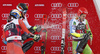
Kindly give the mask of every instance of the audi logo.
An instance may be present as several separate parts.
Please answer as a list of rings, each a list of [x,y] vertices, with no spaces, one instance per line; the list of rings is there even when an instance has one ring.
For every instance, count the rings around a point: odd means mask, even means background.
[[[29,14],[25,14],[26,18],[30,17],[29,16]]]
[[[4,24],[3,25],[2,23],[1,28],[3,28]]]
[[[61,29],[62,27],[62,25],[56,25],[52,26],[52,29]]]
[[[69,19],[70,18],[71,18],[77,15],[78,14],[69,14],[67,15]]]
[[[7,18],[9,15],[9,13],[4,13],[1,15],[3,18]]]
[[[0,16],[2,16],[3,20],[6,20],[9,15],[9,13],[4,13]],[[25,14],[25,15],[28,19],[29,15],[29,14]]]
[[[45,14],[35,14],[34,17],[37,18],[43,18],[43,15]]]
[[[1,50],[7,50],[7,46],[1,46]]]
[[[2,34],[1,39],[3,39],[3,35]]]
[[[51,18],[62,18],[62,14],[51,14]]]
[[[39,46],[35,46],[34,49],[36,51],[41,51],[41,47]]]
[[[61,40],[61,36],[51,36],[51,38],[50,36],[51,40]]]
[[[63,14],[63,19],[66,19],[67,14]]]
[[[69,40],[72,40],[72,37],[71,36],[66,38]]]
[[[67,49],[68,51],[72,51],[72,47],[68,47]]]
[[[67,6],[70,7],[78,7],[80,5],[77,3],[68,3]]]
[[[55,46],[53,48],[53,46],[49,49],[52,51],[61,51],[61,47]]]
[[[62,29],[62,34],[65,34],[65,29]]]
[[[62,3],[51,3],[51,7],[62,7]]]
[[[29,3],[24,3],[28,6],[29,6]]]

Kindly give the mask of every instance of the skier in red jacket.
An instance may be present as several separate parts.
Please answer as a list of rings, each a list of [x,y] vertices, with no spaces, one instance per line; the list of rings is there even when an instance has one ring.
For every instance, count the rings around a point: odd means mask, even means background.
[[[5,24],[3,28],[3,42],[5,43],[6,40],[7,42],[7,54],[24,54],[23,50],[22,49],[22,42],[21,44],[22,39],[21,34],[21,30],[24,31],[24,32],[27,36],[30,35],[34,37],[33,39],[35,40],[39,40],[40,38],[40,36],[39,35],[35,35],[28,31],[28,30],[25,25],[23,21],[18,18],[21,18],[22,17],[21,13],[17,10],[15,9],[11,11],[10,14],[10,19],[11,17],[10,21]]]

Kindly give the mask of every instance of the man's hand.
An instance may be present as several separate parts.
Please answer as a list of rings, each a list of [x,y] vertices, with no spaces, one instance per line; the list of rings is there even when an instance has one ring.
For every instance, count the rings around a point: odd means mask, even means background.
[[[34,35],[34,39],[33,37],[34,41],[38,42],[40,39],[40,35],[38,35],[40,34]]]
[[[39,32],[41,31],[41,26],[35,26],[34,25],[33,30],[37,30],[35,31]]]

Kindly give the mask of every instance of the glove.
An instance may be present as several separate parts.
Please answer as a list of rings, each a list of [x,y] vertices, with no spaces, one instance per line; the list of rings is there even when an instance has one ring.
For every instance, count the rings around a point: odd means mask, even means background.
[[[40,39],[40,35],[38,35],[40,34],[34,35],[34,39],[33,37],[34,41],[38,42]]]
[[[41,26],[35,26],[34,25],[33,30],[37,30],[35,31],[39,32],[41,31]]]

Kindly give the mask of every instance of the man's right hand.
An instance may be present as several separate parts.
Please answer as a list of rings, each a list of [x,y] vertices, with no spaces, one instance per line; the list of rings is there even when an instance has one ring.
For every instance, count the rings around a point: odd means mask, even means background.
[[[38,42],[40,40],[40,36],[41,35],[38,34],[34,35],[34,39],[33,37],[34,41]]]
[[[39,32],[41,31],[41,26],[37,26],[39,25],[35,26],[34,25],[33,30],[37,30],[35,31]]]

